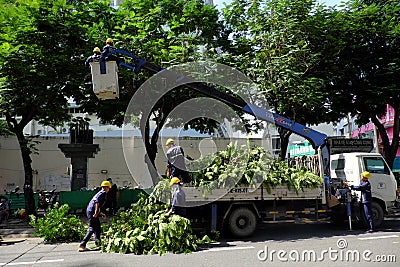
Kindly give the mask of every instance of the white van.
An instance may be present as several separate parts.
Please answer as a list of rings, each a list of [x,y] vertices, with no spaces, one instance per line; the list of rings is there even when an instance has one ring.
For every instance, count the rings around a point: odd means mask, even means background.
[[[371,177],[369,180],[371,185],[373,201],[372,206],[375,224],[377,227],[381,224],[383,220],[384,213],[387,213],[388,208],[392,207],[395,203],[396,197],[397,184],[394,176],[391,170],[381,154],[377,153],[367,153],[354,152],[348,153],[334,154],[330,156],[330,173],[332,181],[347,181],[349,184],[356,185],[360,184],[360,177],[362,172],[367,171],[371,173]],[[353,191],[354,194],[358,194],[360,200],[361,198],[361,192],[357,191]]]

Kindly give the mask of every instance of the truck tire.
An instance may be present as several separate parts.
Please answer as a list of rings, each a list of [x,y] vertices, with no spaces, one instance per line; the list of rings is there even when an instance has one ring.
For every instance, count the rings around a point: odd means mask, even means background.
[[[255,213],[249,209],[245,207],[241,207],[236,209],[232,211],[229,217],[228,224],[229,229],[232,234],[236,237],[240,237],[241,238],[251,236],[254,232],[256,228],[257,219]]]
[[[372,202],[371,209],[372,209],[373,219],[374,227],[376,228],[380,227],[383,222],[384,218],[384,212],[381,206],[376,202]]]

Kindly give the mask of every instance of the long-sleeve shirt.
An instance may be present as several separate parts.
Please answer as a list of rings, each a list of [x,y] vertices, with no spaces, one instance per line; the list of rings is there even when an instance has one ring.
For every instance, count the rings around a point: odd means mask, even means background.
[[[88,69],[90,66],[90,62],[99,62],[100,60],[100,54],[96,54],[96,53],[92,55],[87,58],[85,62],[85,65]]]
[[[104,204],[106,200],[107,193],[102,189],[97,193],[96,193],[90,201],[87,207],[87,213],[90,213],[92,216],[95,212],[95,204],[98,203],[99,203],[99,207],[101,208]]]
[[[186,170],[184,155],[184,153],[182,147],[178,146],[173,146],[168,149],[166,153],[167,161],[167,166],[170,170],[170,175],[171,177],[175,177],[177,172],[177,169],[182,170]]]
[[[103,60],[112,61],[118,61],[118,57],[114,54],[110,54],[116,49],[115,47],[110,45],[105,45],[107,46],[104,46],[101,53],[101,57]]]
[[[179,189],[174,192],[173,191],[171,202],[171,208],[173,212],[174,213],[178,215],[185,216],[186,214],[186,207],[185,209],[186,203],[186,199],[184,191],[180,188]]]
[[[357,191],[361,191],[362,193],[362,203],[368,203],[372,201],[372,197],[371,186],[370,182],[368,180],[364,182],[363,180],[360,184],[361,185],[356,186],[352,185],[351,188],[352,189]]]

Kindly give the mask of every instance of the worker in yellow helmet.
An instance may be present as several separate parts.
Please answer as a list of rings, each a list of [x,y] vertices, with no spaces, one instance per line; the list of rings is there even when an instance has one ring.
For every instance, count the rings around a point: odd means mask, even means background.
[[[85,65],[88,69],[90,66],[90,62],[98,62],[100,61],[101,53],[100,49],[99,47],[95,47],[93,50],[93,55],[89,56],[85,61]]]
[[[166,146],[167,150],[166,154],[167,162],[167,178],[176,177],[180,178],[181,179],[183,183],[188,183],[190,182],[190,178],[188,173],[186,169],[184,153],[183,149],[181,146],[175,145],[174,140],[175,139],[169,138],[166,142]]]
[[[370,172],[366,171],[364,171],[361,175],[361,181],[360,185],[354,186],[356,185],[349,185],[346,181],[344,184],[348,186],[353,190],[360,191],[362,192],[362,204],[366,220],[368,224],[369,228],[366,232],[373,232],[374,230],[373,220],[372,205],[372,198],[371,185],[369,181],[369,180],[371,176]]]
[[[186,199],[184,191],[182,189],[182,184],[179,178],[175,177],[174,177],[170,180],[170,184],[172,195],[170,206],[166,213],[167,216],[171,214],[177,214],[175,215],[185,216],[186,214],[186,207],[185,209],[186,203]]]
[[[88,205],[86,210],[86,214],[89,220],[89,227],[85,236],[81,243],[80,243],[78,251],[82,252],[88,250],[86,247],[87,242],[88,242],[93,234],[95,238],[95,245],[100,247],[101,226],[100,222],[99,217],[100,216],[105,219],[106,215],[100,210],[104,205],[106,201],[107,195],[111,187],[111,183],[108,181],[103,181],[101,184],[101,190],[93,196]]]
[[[103,48],[101,54],[101,58],[106,61],[119,61],[119,59],[115,54],[111,54],[117,49],[114,46],[114,42],[112,38],[108,38],[107,37],[106,44]]]

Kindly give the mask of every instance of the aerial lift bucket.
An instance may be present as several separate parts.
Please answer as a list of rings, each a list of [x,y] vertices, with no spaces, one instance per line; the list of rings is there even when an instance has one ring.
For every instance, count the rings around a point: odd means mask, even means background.
[[[90,62],[91,70],[93,87],[93,91],[100,100],[113,99],[117,99],[119,96],[118,73],[118,67],[116,61],[105,61],[105,72],[106,73],[102,74],[100,68],[100,62]]]

